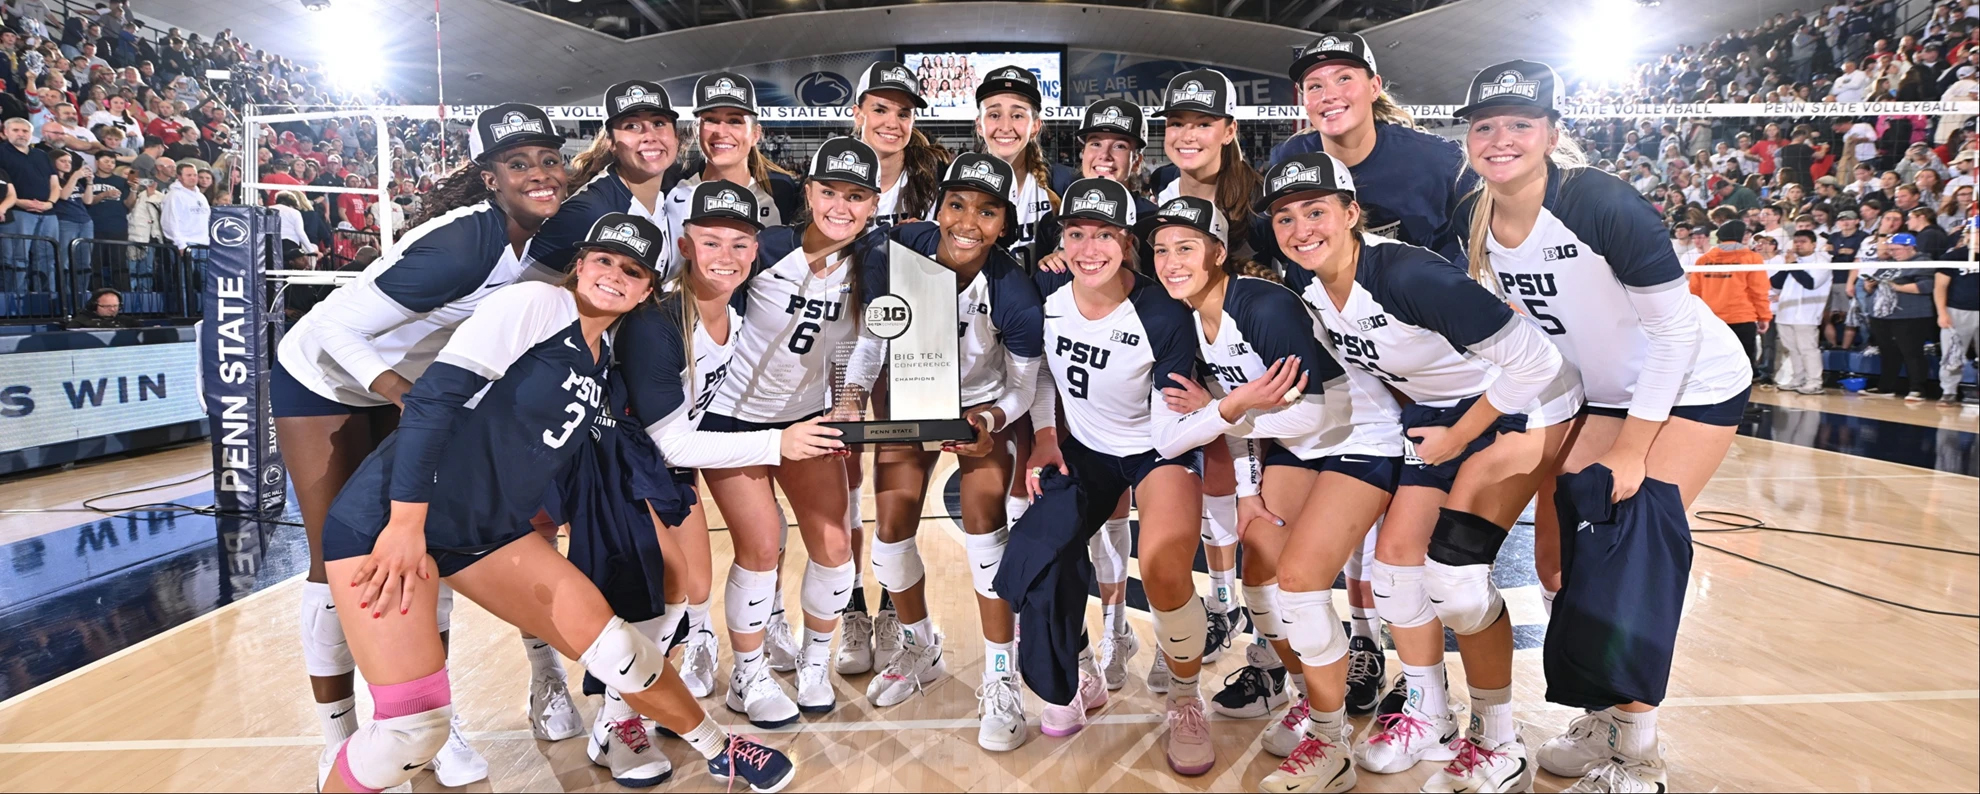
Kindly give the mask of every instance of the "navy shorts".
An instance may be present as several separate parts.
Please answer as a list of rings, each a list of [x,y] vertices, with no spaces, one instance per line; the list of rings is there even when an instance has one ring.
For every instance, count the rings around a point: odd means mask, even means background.
[[[782,422],[762,423],[745,420],[711,412],[702,414],[698,427],[700,431],[725,433],[734,432],[749,432],[774,429],[781,430],[796,424],[822,416],[825,413],[821,411],[793,420]]]
[[[389,403],[378,406],[351,406],[323,397],[309,389],[288,373],[278,360],[272,368],[269,385],[272,416],[279,418],[314,416],[332,416],[386,412],[397,413],[398,407]]]
[[[1403,458],[1368,455],[1331,455],[1309,460],[1303,459],[1281,446],[1275,445],[1262,461],[1266,467],[1281,466],[1302,468],[1319,473],[1334,472],[1347,475],[1393,495],[1398,486],[1403,466]]]
[[[1502,415],[1453,459],[1433,466],[1424,464],[1412,456],[1405,456],[1399,485],[1430,487],[1449,493],[1460,468],[1469,457],[1491,445],[1501,433],[1526,432],[1529,419],[1525,413]],[[1403,406],[1401,419],[1407,438],[1409,429],[1421,427],[1450,427],[1460,420],[1466,412],[1482,395],[1463,399],[1455,405],[1441,408],[1415,404]]]
[[[1740,424],[1751,395],[1750,386],[1737,395],[1722,402],[1708,405],[1672,406],[1670,416],[1714,426],[1735,427]],[[1584,414],[1607,416],[1620,419],[1628,417],[1628,409],[1585,405],[1582,410]]]
[[[377,532],[364,533],[342,524],[333,517],[326,520],[323,532],[323,554],[326,562],[372,554],[377,538]],[[452,576],[484,558],[487,554],[534,533],[526,524],[520,531],[513,531],[507,536],[478,548],[468,549],[443,549],[428,547],[427,552],[435,561],[438,575],[443,578]]]

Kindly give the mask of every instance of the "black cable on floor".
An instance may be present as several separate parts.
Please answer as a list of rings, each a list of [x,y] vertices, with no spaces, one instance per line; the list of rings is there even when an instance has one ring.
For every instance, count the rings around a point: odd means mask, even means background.
[[[175,502],[160,502],[114,507],[99,507],[92,503],[112,498],[186,484],[211,476],[212,470],[208,470],[179,480],[93,496],[82,500],[79,508],[0,509],[0,514],[75,513],[85,513],[112,517],[126,513],[139,511],[180,512],[217,518],[233,518],[283,526],[302,527],[301,523],[261,517],[250,514],[219,510],[212,506],[193,506]]]
[[[1880,539],[1858,537],[1807,530],[1800,530],[1771,526],[1754,517],[1727,511],[1698,511],[1693,514],[1695,518],[1725,526],[1718,529],[1692,529],[1692,534],[1768,531],[1802,535],[1808,535],[1966,556],[1980,556],[1980,552],[1938,547]],[[1980,620],[1980,614],[1937,610],[1899,602],[1854,590],[1728,549],[1692,539],[1693,544],[1798,578],[1805,581],[1879,603],[1924,614]],[[1714,516],[1722,516],[1739,520],[1735,521]]]

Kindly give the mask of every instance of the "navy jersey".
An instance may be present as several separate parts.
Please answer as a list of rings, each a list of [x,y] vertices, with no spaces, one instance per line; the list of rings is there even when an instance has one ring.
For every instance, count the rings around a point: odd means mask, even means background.
[[[456,327],[473,314],[484,299],[523,275],[524,263],[509,241],[507,216],[490,200],[449,211],[414,228],[382,257],[366,267],[356,280],[332,292],[285,333],[277,350],[282,367],[316,395],[350,406],[383,406],[389,402],[370,392],[370,385],[388,369],[416,382],[451,338]]]
[[[397,430],[362,463],[331,506],[329,521],[361,536],[373,537],[388,523],[391,501],[429,504],[425,532],[429,548],[470,553],[489,550],[527,530],[554,478],[614,420],[608,414],[604,384],[608,346],[595,358],[579,326],[576,301],[569,289],[527,281],[497,290],[462,327],[404,399],[405,410]]]
[[[1452,262],[1466,264],[1457,238],[1465,234],[1465,227],[1451,222],[1451,208],[1476,184],[1477,176],[1466,167],[1464,153],[1458,142],[1398,124],[1376,123],[1376,145],[1361,162],[1349,167],[1370,232],[1435,251]],[[1317,131],[1295,134],[1273,149],[1269,162],[1275,165],[1294,155],[1323,151],[1323,138]]]
[[[738,468],[757,465],[774,465],[780,461],[780,430],[719,433],[698,430],[699,420],[728,371],[730,356],[742,322],[732,307],[723,307],[728,314],[728,334],[718,342],[697,318],[691,344],[684,339],[683,297],[677,293],[652,306],[627,314],[615,332],[614,378],[623,385],[628,396],[627,415],[653,439],[670,465],[685,468]]]
[[[1569,362],[1579,369],[1590,405],[1629,409],[1630,414],[1651,421],[1664,421],[1673,405],[1712,405],[1728,400],[1750,387],[1751,366],[1737,337],[1691,290],[1656,209],[1627,183],[1592,168],[1562,169],[1549,165],[1544,203],[1530,235],[1515,249],[1488,238],[1490,265],[1507,300],[1538,322]],[[1468,228],[1473,200],[1465,199],[1453,214],[1453,224]]]
[[[1120,458],[1155,450],[1154,423],[1157,414],[1171,416],[1159,390],[1174,383],[1170,375],[1192,376],[1196,366],[1196,346],[1188,329],[1191,312],[1153,282],[1136,274],[1127,299],[1102,318],[1090,319],[1082,315],[1074,299],[1071,273],[1040,272],[1034,275],[1044,296],[1044,343],[1050,374],[1071,435],[1087,448]],[[1049,427],[1055,421],[1049,412],[1052,400],[1036,400],[1031,411],[1035,427]],[[1159,452],[1165,459],[1187,452],[1187,448]]]
[[[650,211],[635,198],[630,188],[616,172],[616,166],[607,168],[569,196],[554,215],[545,221],[531,240],[526,259],[534,277],[554,280],[570,270],[573,257],[597,220],[610,213],[628,213],[647,219],[663,230],[669,230],[667,194],[682,177],[677,163],[664,174],[655,207]],[[662,276],[661,282],[670,281],[674,272],[676,241],[671,233],[663,242],[663,251],[658,260],[667,270]]]

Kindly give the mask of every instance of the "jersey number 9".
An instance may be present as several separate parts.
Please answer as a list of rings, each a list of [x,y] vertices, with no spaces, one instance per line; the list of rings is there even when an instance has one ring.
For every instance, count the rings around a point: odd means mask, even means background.
[[[1084,368],[1077,366],[1069,366],[1066,371],[1068,386],[1067,391],[1070,396],[1080,399],[1088,399],[1088,374]]]

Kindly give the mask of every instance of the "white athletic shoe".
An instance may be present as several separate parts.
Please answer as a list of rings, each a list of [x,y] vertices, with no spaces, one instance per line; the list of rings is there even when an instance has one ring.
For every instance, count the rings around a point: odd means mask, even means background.
[[[463,786],[488,778],[488,765],[485,759],[466,742],[461,730],[462,719],[458,714],[453,717],[447,741],[427,766],[442,785],[450,787]]]
[[[717,637],[710,631],[702,630],[694,633],[686,643],[681,661],[680,674],[688,690],[695,698],[704,698],[713,693],[718,661]]]
[[[1286,670],[1270,647],[1248,642],[1245,647],[1246,665],[1225,678],[1223,687],[1210,701],[1212,710],[1226,717],[1252,719],[1268,716],[1275,709],[1285,704],[1290,696]]]
[[[1140,651],[1140,642],[1134,630],[1130,627],[1126,632],[1118,634],[1109,633],[1102,638],[1100,650],[1100,663],[1106,688],[1111,691],[1122,689],[1128,676],[1127,663]]]
[[[846,612],[841,615],[842,622],[840,643],[835,662],[835,669],[842,676],[858,675],[872,671],[874,667],[874,653],[872,645],[874,627],[872,618],[861,612]]]
[[[889,707],[905,701],[948,675],[942,653],[941,635],[937,633],[933,642],[926,645],[906,645],[881,672],[870,681],[865,695],[877,707]]]
[[[896,611],[892,609],[882,609],[876,612],[872,627],[872,649],[871,670],[885,669],[902,650],[904,639],[904,632]]]
[[[732,677],[725,704],[730,711],[745,715],[751,724],[764,729],[782,727],[796,721],[799,709],[765,665],[757,664],[750,670],[737,669]]]
[[[1267,752],[1277,757],[1285,758],[1290,756],[1306,736],[1306,727],[1310,710],[1308,700],[1302,697],[1290,705],[1284,714],[1270,724],[1261,738],[1261,746]]]
[[[798,669],[797,696],[796,702],[799,710],[806,713],[820,714],[832,712],[836,705],[836,692],[831,681],[831,672],[826,664],[804,664]]]
[[[671,761],[653,744],[651,735],[639,717],[612,722],[594,722],[587,751],[592,763],[609,768],[616,783],[629,788],[644,788],[657,785],[668,779],[672,772]]]
[[[1149,671],[1146,677],[1146,686],[1150,692],[1158,694],[1165,694],[1169,692],[1172,684],[1172,675],[1166,660],[1166,655],[1158,650],[1155,654]]]
[[[1350,790],[1357,784],[1358,776],[1345,737],[1319,738],[1307,734],[1280,766],[1261,781],[1260,790],[1269,794],[1336,794]]]
[[[766,625],[764,644],[764,648],[769,669],[782,673],[792,672],[797,669],[799,658],[799,648],[791,627],[787,622],[784,613],[777,613],[772,615]]]
[[[1535,752],[1535,759],[1541,768],[1560,777],[1579,778],[1588,775],[1598,767],[1608,763],[1615,752],[1611,743],[1616,727],[1607,710],[1598,710],[1583,714],[1570,722],[1566,732],[1543,743]]]
[[[1419,791],[1426,792],[1465,792],[1473,794],[1499,794],[1503,792],[1531,792],[1534,774],[1523,740],[1516,738],[1495,748],[1483,748],[1468,735],[1453,742],[1454,759],[1427,779]]]
[[[580,716],[575,708],[565,681],[554,675],[536,676],[531,682],[527,707],[527,716],[534,738],[544,741],[559,741],[577,736],[585,731]]]
[[[1661,794],[1667,790],[1667,775],[1662,759],[1636,759],[1618,756],[1599,766],[1564,791],[1577,793],[1626,792],[1642,792],[1646,794]]]
[[[980,724],[978,742],[983,749],[995,752],[1004,752],[1016,749],[1027,741],[1029,733],[1016,678],[1012,676],[991,676],[978,690]]]
[[[1450,761],[1456,758],[1458,728],[1450,717],[1425,717],[1406,710],[1401,713],[1377,717],[1371,724],[1370,733],[1354,748],[1355,760],[1363,769],[1380,774],[1393,774],[1405,771],[1422,761]]]

